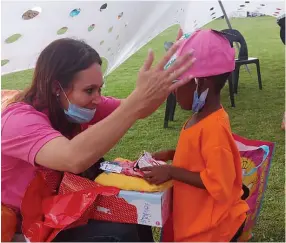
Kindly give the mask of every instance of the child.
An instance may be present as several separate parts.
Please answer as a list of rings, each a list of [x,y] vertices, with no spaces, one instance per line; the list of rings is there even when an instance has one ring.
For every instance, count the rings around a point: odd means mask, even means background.
[[[241,199],[242,191],[242,172],[240,155],[232,135],[228,115],[221,105],[220,100],[220,93],[228,77],[235,67],[235,52],[226,38],[219,32],[211,30],[199,30],[184,41],[175,56],[179,56],[193,48],[196,61],[191,69],[179,79],[191,74],[196,79],[176,90],[177,101],[183,109],[194,111],[193,116],[187,121],[182,129],[177,146],[176,151],[165,151],[153,154],[155,159],[167,161],[173,159],[173,165],[167,165],[144,168],[146,180],[151,183],[159,184],[172,179],[174,184],[173,193],[173,217],[174,241],[200,241],[209,242],[214,241],[218,242],[236,241],[242,230],[248,208],[246,202]]]

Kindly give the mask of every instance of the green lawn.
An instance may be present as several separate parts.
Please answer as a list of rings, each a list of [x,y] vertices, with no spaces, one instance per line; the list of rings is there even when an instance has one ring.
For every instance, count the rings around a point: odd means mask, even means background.
[[[284,46],[279,37],[279,29],[274,18],[267,17],[249,19],[231,19],[232,27],[240,30],[246,39],[250,56],[259,57],[261,64],[263,91],[258,90],[258,86],[255,66],[250,65],[251,77],[243,66],[241,70],[239,92],[235,99],[237,108],[231,108],[228,96],[228,87],[224,88],[222,101],[230,116],[233,130],[237,134],[251,139],[266,140],[276,142],[276,147],[269,178],[267,191],[263,203],[262,209],[255,232],[254,241],[285,241],[285,203],[284,180],[285,174],[284,133],[280,128],[284,111],[285,91],[285,54]],[[181,126],[190,115],[190,113],[177,108],[174,122],[170,122],[170,127],[163,130],[163,124],[165,104],[150,117],[135,124],[118,144],[106,157],[111,159],[119,156],[134,159],[144,150],[153,151],[175,147]],[[106,78],[107,84],[103,94],[122,98],[126,97],[134,88],[138,70],[142,64],[148,49],[152,47],[158,60],[164,53],[163,42],[175,39],[177,32],[177,26],[168,29],[141,49],[110,75]],[[31,82],[32,70],[2,76],[2,88],[21,89]],[[216,20],[207,26],[220,30],[227,27],[224,20]]]

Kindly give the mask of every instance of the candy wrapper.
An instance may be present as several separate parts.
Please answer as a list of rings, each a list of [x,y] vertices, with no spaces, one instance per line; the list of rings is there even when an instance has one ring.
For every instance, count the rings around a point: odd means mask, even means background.
[[[140,169],[146,167],[162,165],[166,164],[165,162],[161,161],[155,160],[150,153],[145,151],[139,158],[135,163],[134,167]]]
[[[106,172],[107,173],[112,173],[123,174],[129,176],[140,177],[144,177],[144,173],[140,171],[140,169],[146,167],[162,165],[166,164],[165,162],[161,161],[155,160],[149,152],[144,152],[139,158],[138,160],[134,162],[128,161],[105,161],[100,163],[100,169]]]
[[[107,161],[105,161],[100,164],[100,169],[104,171],[106,172],[104,173],[112,173],[123,174],[127,176],[139,177],[143,177],[144,176],[143,172],[142,172],[136,168],[135,167],[135,162],[125,162],[115,161],[111,162]]]

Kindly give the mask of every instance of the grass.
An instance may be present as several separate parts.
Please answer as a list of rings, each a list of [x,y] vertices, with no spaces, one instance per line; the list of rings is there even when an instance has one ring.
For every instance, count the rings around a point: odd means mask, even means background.
[[[285,196],[284,185],[285,169],[284,132],[280,129],[284,111],[285,91],[285,50],[279,36],[279,29],[274,18],[268,17],[258,17],[260,18],[231,19],[232,26],[242,32],[248,44],[249,55],[260,59],[263,86],[263,90],[259,91],[258,86],[255,66],[250,65],[251,76],[246,72],[245,68],[241,68],[238,94],[235,98],[237,108],[231,108],[228,96],[228,86],[223,90],[222,101],[230,116],[233,132],[250,139],[266,140],[276,142],[276,147],[268,182],[268,186],[257,225],[255,229],[253,241],[285,241]],[[165,105],[162,105],[153,115],[146,119],[137,122],[114,148],[107,154],[106,158],[122,157],[134,159],[144,150],[152,152],[163,149],[175,147],[182,124],[189,117],[190,113],[177,108],[174,122],[170,122],[168,130],[163,128]],[[105,95],[110,95],[121,98],[126,97],[134,88],[138,70],[141,66],[149,48],[152,47],[155,52],[157,61],[164,53],[163,43],[174,39],[177,33],[178,26],[173,26],[166,30],[131,57],[106,79],[106,87],[103,91]],[[22,89],[31,82],[32,70],[2,76],[2,88],[9,89]],[[227,28],[224,20],[217,20],[206,26],[220,30]]]

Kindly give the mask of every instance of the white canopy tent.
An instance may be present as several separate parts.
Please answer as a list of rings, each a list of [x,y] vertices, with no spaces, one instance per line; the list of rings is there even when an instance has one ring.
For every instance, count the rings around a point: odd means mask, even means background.
[[[110,2],[96,1],[21,1],[3,0],[2,5],[1,17],[2,23],[1,41],[2,51],[1,62],[2,74],[33,68],[40,52],[52,41],[61,38],[70,37],[84,40],[99,52],[101,56],[107,59],[108,65],[105,75],[110,73],[148,42],[170,26],[180,24],[184,32],[191,32],[203,26],[209,22],[224,15],[217,1],[174,1],[169,2],[131,1],[114,1]],[[271,16],[278,17],[284,13],[284,1],[226,1],[222,1],[227,14],[231,14],[237,11],[256,11]]]

